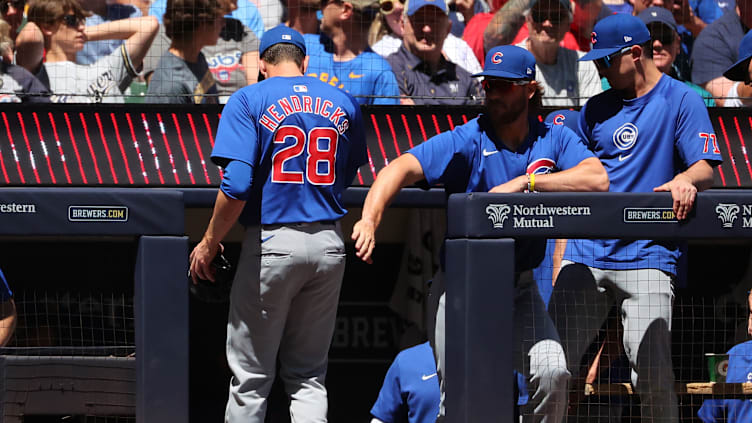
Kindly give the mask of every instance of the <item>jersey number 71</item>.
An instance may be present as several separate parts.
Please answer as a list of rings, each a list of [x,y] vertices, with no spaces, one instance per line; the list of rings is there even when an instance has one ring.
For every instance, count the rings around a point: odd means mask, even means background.
[[[311,129],[307,134],[298,126],[282,126],[275,132],[273,142],[277,144],[284,144],[287,140],[292,139],[294,143],[274,153],[272,157],[272,182],[279,183],[286,183],[303,184],[305,180],[314,185],[331,185],[335,182],[336,176],[335,172],[336,154],[339,134],[336,129],[329,127],[318,127]],[[293,163],[288,163],[288,161],[303,154],[304,150],[307,150],[307,158],[305,162],[305,169],[299,170],[293,169]],[[328,149],[322,149],[321,144],[328,145]],[[326,169],[321,173],[322,168]],[[320,166],[323,162],[324,166]]]

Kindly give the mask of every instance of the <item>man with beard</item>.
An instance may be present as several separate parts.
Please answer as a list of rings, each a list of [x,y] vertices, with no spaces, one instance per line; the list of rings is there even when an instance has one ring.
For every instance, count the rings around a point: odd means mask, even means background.
[[[535,79],[535,58],[521,47],[507,45],[493,48],[487,55],[483,72],[475,75],[484,77],[483,86],[486,92],[486,112],[466,124],[436,136],[410,150],[392,162],[381,171],[366,197],[361,218],[354,226],[352,236],[358,257],[370,264],[375,245],[375,231],[387,206],[402,187],[423,181],[428,185],[443,184],[447,193],[477,192],[604,191],[608,190],[608,178],[605,170],[576,134],[564,126],[551,126],[539,122],[536,115],[541,97]],[[545,240],[518,244],[516,258],[514,367],[527,376],[531,395],[524,421],[559,422],[564,414],[566,403],[566,387],[570,376],[565,367],[564,354],[530,271],[541,261],[545,247]],[[434,346],[440,378],[444,373],[444,313],[443,276],[441,270],[434,279],[432,297],[439,298]],[[441,385],[443,405],[444,381],[442,377]]]
[[[583,105],[588,98],[602,92],[601,80],[593,63],[577,61],[585,54],[559,45],[570,27],[572,12],[569,0],[537,0],[526,17],[529,37],[517,45],[530,51],[536,59],[538,84],[542,86],[544,94],[543,106],[574,107]]]

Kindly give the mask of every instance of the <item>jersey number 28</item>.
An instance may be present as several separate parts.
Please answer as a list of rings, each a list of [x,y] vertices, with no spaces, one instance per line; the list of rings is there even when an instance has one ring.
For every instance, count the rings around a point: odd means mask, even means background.
[[[301,128],[294,126],[282,126],[276,132],[273,140],[275,144],[283,144],[292,139],[294,143],[274,153],[272,157],[272,182],[303,184],[305,180],[314,185],[332,185],[335,181],[335,169],[336,155],[339,133],[332,127],[317,127],[310,130],[307,135]],[[292,169],[293,165],[288,161],[303,154],[304,150],[307,150],[307,157],[304,170]]]

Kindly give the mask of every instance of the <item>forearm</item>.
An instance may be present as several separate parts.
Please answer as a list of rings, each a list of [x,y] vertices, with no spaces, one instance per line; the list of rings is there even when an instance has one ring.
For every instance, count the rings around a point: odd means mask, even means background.
[[[524,12],[529,9],[532,2],[531,0],[509,0],[501,9],[496,12],[484,32],[484,48],[486,52],[498,45],[512,44],[511,43],[525,21]]]
[[[127,39],[145,29],[149,29],[152,25],[153,17],[147,16],[142,17],[116,20],[92,26],[85,27],[84,31],[87,37],[87,41],[93,41],[117,39]]]
[[[713,169],[706,160],[700,160],[692,165],[685,171],[675,176],[675,178],[685,178],[696,187],[697,191],[703,191],[712,187],[713,183]]]
[[[424,178],[421,165],[415,157],[409,153],[401,156],[379,172],[378,176],[369,191],[363,207],[361,220],[370,222],[374,228],[378,227],[383,215],[384,210],[391,203],[402,187],[412,184]]]
[[[213,214],[203,238],[211,245],[218,245],[227,234],[238,219],[245,205],[245,201],[233,199],[220,190],[216,199]]]
[[[549,191],[564,191],[568,192],[577,191],[607,191],[609,186],[608,175],[598,159],[592,157],[582,161],[581,163],[574,167],[563,171],[535,176],[535,190],[544,192]]]

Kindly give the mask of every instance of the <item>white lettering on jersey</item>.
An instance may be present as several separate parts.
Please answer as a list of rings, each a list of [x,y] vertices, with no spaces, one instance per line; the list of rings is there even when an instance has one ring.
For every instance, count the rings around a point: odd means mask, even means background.
[[[612,138],[615,146],[620,150],[627,151],[634,147],[636,143],[638,135],[638,129],[634,124],[627,122],[615,130]],[[622,161],[629,157],[632,153],[625,155],[620,155],[618,160]]]

